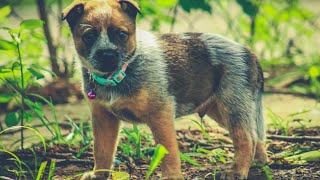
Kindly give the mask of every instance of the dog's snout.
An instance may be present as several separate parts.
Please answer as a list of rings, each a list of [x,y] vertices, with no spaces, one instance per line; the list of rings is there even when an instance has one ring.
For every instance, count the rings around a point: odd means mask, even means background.
[[[95,64],[95,68],[103,72],[109,72],[113,71],[117,69],[119,64],[119,52],[115,51],[117,50],[109,49],[100,49],[96,51],[94,56]]]
[[[104,61],[113,60],[118,58],[119,54],[117,51],[109,49],[100,49],[96,51],[95,55],[95,59],[97,59],[99,61]]]

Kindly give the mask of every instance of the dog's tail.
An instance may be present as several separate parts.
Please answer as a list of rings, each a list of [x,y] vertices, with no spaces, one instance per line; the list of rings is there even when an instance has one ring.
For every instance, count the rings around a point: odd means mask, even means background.
[[[265,139],[265,125],[263,117],[263,107],[262,103],[263,99],[263,92],[261,91],[259,91],[256,96],[256,121],[257,131],[257,135],[258,139],[264,141]]]
[[[256,119],[257,133],[258,139],[264,141],[266,136],[265,125],[265,123],[263,117],[263,98],[264,86],[264,82],[263,71],[259,63],[258,66],[258,74],[259,72],[258,81],[259,87],[255,97],[256,107]]]

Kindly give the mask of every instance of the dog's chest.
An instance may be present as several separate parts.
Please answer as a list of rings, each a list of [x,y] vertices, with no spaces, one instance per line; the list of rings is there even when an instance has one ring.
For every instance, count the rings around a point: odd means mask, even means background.
[[[105,107],[106,111],[108,111],[114,115],[116,119],[137,123],[142,123],[147,116],[148,116],[149,112],[153,112],[156,107],[150,102],[153,102],[153,98],[149,91],[145,88],[141,88],[138,92],[131,96],[122,96],[116,93],[114,94],[106,93],[99,92],[103,94],[98,93],[96,99],[92,101],[99,103]]]

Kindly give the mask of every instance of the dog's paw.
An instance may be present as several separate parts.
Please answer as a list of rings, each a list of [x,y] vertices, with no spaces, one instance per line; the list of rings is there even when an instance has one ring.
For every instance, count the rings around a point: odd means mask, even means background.
[[[92,172],[88,173],[86,173],[82,176],[80,180],[106,180],[107,178],[108,177],[104,175],[106,174],[103,174],[99,173],[99,174]]]
[[[244,175],[240,175],[242,174],[235,173],[231,171],[225,171],[221,172],[217,172],[216,177],[218,178],[216,179],[225,180],[244,180],[248,178]]]

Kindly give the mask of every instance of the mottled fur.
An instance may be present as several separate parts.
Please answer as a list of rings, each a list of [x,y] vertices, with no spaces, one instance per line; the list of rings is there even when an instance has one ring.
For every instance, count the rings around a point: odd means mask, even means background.
[[[151,129],[157,143],[162,144],[171,152],[164,159],[161,167],[164,179],[183,179],[179,157],[173,122],[174,118],[193,113],[197,113],[202,117],[207,114],[229,130],[235,149],[235,163],[231,173],[225,173],[221,178],[230,179],[237,178],[242,179],[247,177],[250,165],[255,157],[259,163],[265,163],[267,158],[264,145],[265,132],[262,111],[263,76],[261,68],[255,55],[246,48],[219,35],[196,33],[159,34],[155,35],[135,28],[135,15],[141,10],[133,0],[113,0],[97,1],[76,1],[63,12],[63,18],[68,20],[74,37],[75,45],[81,61],[85,95],[94,87],[97,98],[89,101],[92,111],[94,138],[94,144],[95,170],[102,169],[110,169],[115,152],[120,121],[122,120],[137,123],[146,123]],[[109,73],[95,68],[100,62],[96,62],[95,56],[98,49],[112,49],[120,54],[116,60],[119,66],[126,61],[130,62],[126,72],[127,76],[121,83],[114,87],[109,87],[90,82],[89,71],[104,75]],[[82,41],[84,30],[80,27],[89,25],[89,30],[94,29],[98,30],[99,36],[93,45],[89,47]],[[125,42],[113,40],[117,34],[110,34],[110,28],[124,30],[129,34],[129,39]],[[108,173],[90,173],[83,176],[83,179],[106,178]]]

